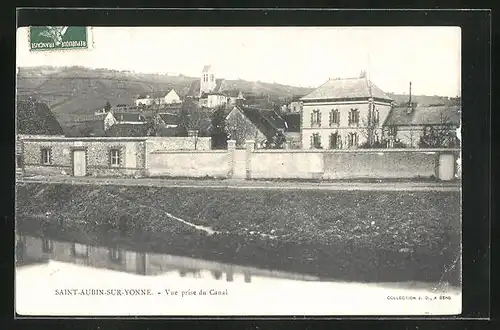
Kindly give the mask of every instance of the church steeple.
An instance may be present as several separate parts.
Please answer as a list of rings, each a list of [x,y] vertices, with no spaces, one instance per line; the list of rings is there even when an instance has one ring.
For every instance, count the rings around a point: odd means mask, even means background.
[[[212,66],[210,65],[205,65],[201,73],[200,82],[200,95],[203,93],[207,93],[214,90],[216,86],[216,75],[214,70]]]

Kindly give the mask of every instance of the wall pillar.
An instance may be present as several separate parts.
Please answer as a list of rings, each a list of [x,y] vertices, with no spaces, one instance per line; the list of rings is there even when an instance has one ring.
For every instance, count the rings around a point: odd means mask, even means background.
[[[437,176],[439,180],[444,181],[449,181],[455,178],[456,164],[456,158],[453,152],[438,152],[438,165]]]
[[[234,165],[234,162],[236,146],[236,141],[234,140],[229,140],[227,141],[228,159],[228,173],[227,177],[230,178],[234,177],[233,176],[235,163]]]
[[[251,157],[255,149],[255,141],[253,140],[247,140],[246,143],[246,158],[245,156],[246,162],[246,179],[251,179]]]
[[[145,176],[149,176],[149,156],[152,151],[153,151],[154,147],[154,142],[150,141],[151,140],[146,140],[144,143],[144,174]]]

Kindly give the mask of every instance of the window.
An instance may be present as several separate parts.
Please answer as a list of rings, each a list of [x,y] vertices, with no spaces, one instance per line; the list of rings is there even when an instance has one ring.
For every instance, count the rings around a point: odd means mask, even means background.
[[[45,239],[43,241],[42,249],[44,253],[51,253],[53,250],[53,242],[51,240]]]
[[[341,139],[340,138],[338,134],[339,133],[333,133],[331,134],[330,135],[330,149],[336,149],[340,148]]]
[[[321,148],[321,137],[319,133],[314,133],[311,137],[311,148],[315,148],[317,149]]]
[[[213,83],[215,79],[213,73],[211,76],[211,80]]]
[[[355,108],[351,108],[349,114],[349,125],[356,124],[360,123],[359,122],[359,113],[358,109]]]
[[[121,263],[123,258],[122,259],[122,255],[121,250],[117,249],[109,249],[109,256],[110,260],[116,263]]]
[[[317,110],[313,110],[313,111],[311,114],[311,126],[321,127],[321,115],[320,111],[316,109]]]
[[[42,148],[41,151],[41,161],[43,165],[50,165],[52,162],[52,153],[50,148]]]
[[[111,149],[110,152],[110,165],[113,167],[119,167],[120,165],[120,150],[118,149]]]
[[[334,125],[338,125],[340,122],[340,114],[338,110],[336,109],[335,109],[330,112],[330,126]]]
[[[358,134],[356,133],[349,133],[348,138],[348,146],[351,147],[356,147],[358,144]]]

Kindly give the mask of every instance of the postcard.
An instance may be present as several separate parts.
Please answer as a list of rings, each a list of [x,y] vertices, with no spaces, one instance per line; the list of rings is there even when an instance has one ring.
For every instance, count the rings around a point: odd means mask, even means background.
[[[17,29],[16,126],[16,198],[15,305],[17,316],[389,316],[458,315],[462,312],[461,255],[461,29],[455,27],[151,27],[29,26]]]

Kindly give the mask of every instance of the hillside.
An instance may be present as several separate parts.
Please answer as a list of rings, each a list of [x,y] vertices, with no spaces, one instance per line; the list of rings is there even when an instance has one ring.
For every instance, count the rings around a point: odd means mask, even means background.
[[[17,78],[17,92],[20,99],[30,96],[48,104],[60,122],[71,122],[81,115],[93,114],[96,110],[100,109],[109,101],[112,106],[119,104],[131,104],[140,93],[168,92],[172,87],[181,95],[186,94],[192,82],[199,78],[193,77],[164,75],[160,74],[146,74],[104,69],[93,69],[81,67],[26,67],[20,68]],[[252,82],[241,80],[227,80],[228,86],[246,92],[265,93],[277,97],[286,97],[296,95],[304,95],[311,89],[283,85],[258,82]]]

